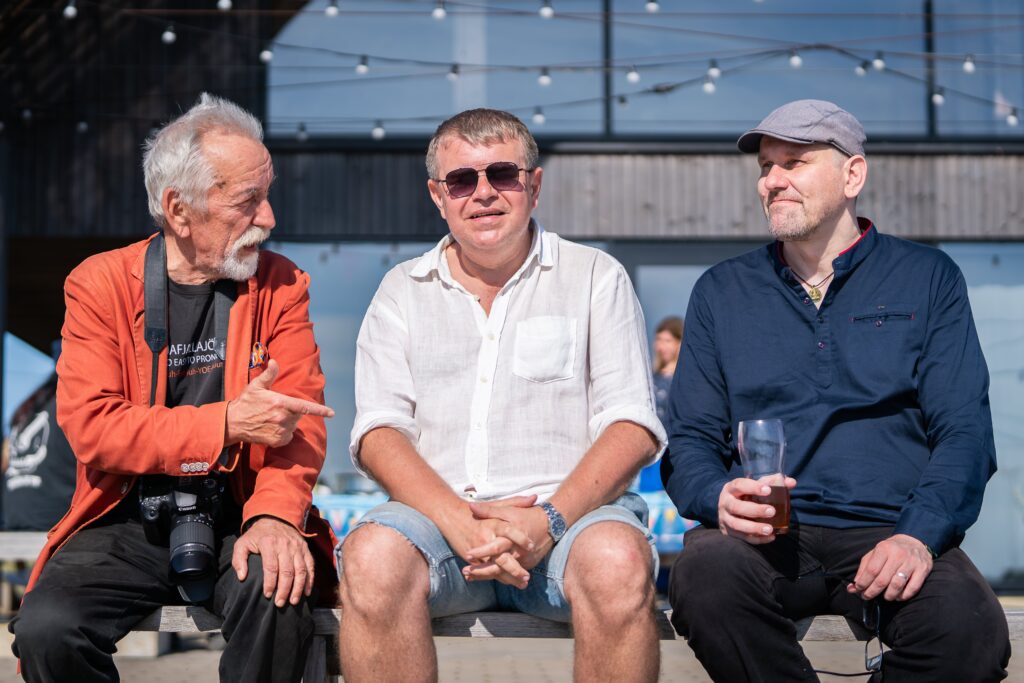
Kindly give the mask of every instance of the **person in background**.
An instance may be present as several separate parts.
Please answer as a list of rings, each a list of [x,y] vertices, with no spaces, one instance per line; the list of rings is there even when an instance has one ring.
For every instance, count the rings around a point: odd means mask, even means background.
[[[670,316],[660,321],[655,331],[655,336],[652,344],[653,352],[653,384],[657,416],[663,425],[667,427],[668,417],[669,391],[676,367],[683,335],[684,323],[680,317]],[[646,466],[640,473],[638,480],[638,488],[639,492],[659,491],[663,488],[661,479],[660,462]]]

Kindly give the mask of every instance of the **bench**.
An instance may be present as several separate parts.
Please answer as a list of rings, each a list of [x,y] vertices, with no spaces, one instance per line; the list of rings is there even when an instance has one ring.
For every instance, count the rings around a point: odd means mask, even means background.
[[[500,638],[567,638],[572,636],[570,625],[551,621],[519,613],[501,612],[478,612],[436,619],[433,623],[434,636],[451,637]],[[304,683],[321,683],[335,679],[338,673],[337,637],[341,613],[340,609],[316,609],[314,613],[314,640],[307,659],[303,679]],[[159,609],[135,626],[135,631],[157,631],[163,633],[193,633],[219,630],[221,620],[201,607],[177,606]],[[858,625],[849,623],[843,616],[826,615],[796,621],[799,638],[803,641],[843,641],[866,640],[869,635]],[[1024,640],[1024,609],[1007,609],[1006,614],[1010,630],[1010,639],[1016,641]],[[671,610],[657,612],[659,633],[662,640],[679,640],[669,621]]]

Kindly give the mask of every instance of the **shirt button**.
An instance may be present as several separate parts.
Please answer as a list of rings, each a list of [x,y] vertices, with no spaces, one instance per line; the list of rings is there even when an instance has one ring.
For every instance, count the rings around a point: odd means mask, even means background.
[[[486,384],[488,382],[488,378],[484,376],[481,376],[479,381],[482,383]]]
[[[823,323],[824,322],[824,318],[822,316],[818,316],[817,318],[817,322],[819,323]]]
[[[811,303],[811,299],[808,297],[804,297],[803,302],[805,304],[809,304]]]
[[[826,345],[825,346],[825,342],[821,341],[819,341],[817,345],[819,349],[824,349]]]
[[[490,341],[494,341],[495,339],[496,338],[494,333],[490,333],[487,335],[487,339]]]
[[[187,473],[190,471],[190,467],[187,463],[183,463],[182,465],[181,463],[180,469],[183,473]]]
[[[875,322],[875,326],[877,327],[881,327],[883,323],[883,321],[881,320],[876,320]]]

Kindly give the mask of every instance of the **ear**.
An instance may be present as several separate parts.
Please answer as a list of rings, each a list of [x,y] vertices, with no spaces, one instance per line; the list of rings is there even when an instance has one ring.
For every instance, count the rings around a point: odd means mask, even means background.
[[[859,155],[855,155],[846,160],[843,171],[844,185],[844,194],[849,199],[853,199],[857,197],[862,190],[867,180],[867,162],[864,156]]]
[[[447,220],[445,204],[445,199],[444,190],[441,183],[435,181],[431,179],[428,182],[428,188],[432,201],[434,202],[438,209],[442,218]]]
[[[533,171],[529,172],[530,176],[530,185],[532,193],[531,211],[537,207],[542,185],[543,169],[538,166]]]
[[[165,188],[161,202],[165,220],[168,227],[178,238],[188,238],[190,234],[190,224],[188,207],[182,200],[178,191],[172,188]]]

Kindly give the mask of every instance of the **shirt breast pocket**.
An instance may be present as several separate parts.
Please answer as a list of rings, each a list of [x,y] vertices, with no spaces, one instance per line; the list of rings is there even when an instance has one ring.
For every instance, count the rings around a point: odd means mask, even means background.
[[[514,353],[512,370],[515,375],[532,382],[544,383],[573,378],[576,349],[576,319],[557,316],[541,316],[520,321],[516,326]]]
[[[864,311],[851,316],[850,320],[856,329],[883,331],[906,331],[916,320],[916,312],[910,304],[892,303],[894,304],[878,304],[873,309]]]

